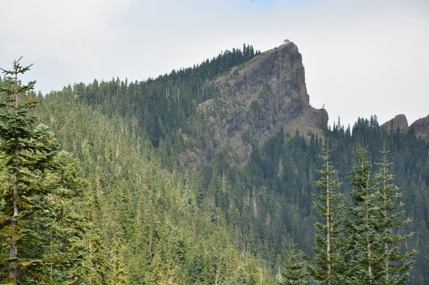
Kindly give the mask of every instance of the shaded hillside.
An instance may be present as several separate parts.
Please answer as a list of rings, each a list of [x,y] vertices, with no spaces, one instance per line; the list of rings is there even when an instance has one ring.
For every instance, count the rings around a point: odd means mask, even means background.
[[[317,172],[322,164],[319,156],[325,141],[313,134],[309,139],[297,131],[293,134],[281,131],[259,148],[255,147],[248,162],[241,168],[230,167],[225,154],[219,154],[214,163],[204,168],[203,176],[205,182],[199,195],[202,205],[206,205],[207,211],[215,207],[221,207],[227,214],[227,220],[234,229],[234,243],[244,250],[267,260],[272,268],[278,269],[282,261],[287,259],[288,242],[293,241],[310,256],[314,245],[315,223],[321,220],[313,205],[313,195],[321,192],[314,183],[320,178]],[[429,151],[429,144],[415,136],[412,130],[404,134],[397,132],[388,133],[379,126],[375,117],[369,120],[360,118],[350,130],[338,125],[331,130],[326,130],[324,136],[330,143],[332,151],[332,162],[337,170],[342,186],[339,191],[344,194],[350,191],[349,172],[356,163],[355,150],[362,144],[367,146],[373,173],[377,173],[383,147],[390,151],[388,158],[392,163],[390,170],[394,177],[394,183],[398,185],[402,193],[401,201],[404,205],[405,217],[412,221],[401,232],[415,234],[409,241],[401,246],[401,252],[417,250],[416,263],[408,284],[426,284],[429,280],[429,275],[425,269],[429,263],[429,214],[429,160],[427,155]],[[223,191],[224,184],[232,192],[228,195]]]

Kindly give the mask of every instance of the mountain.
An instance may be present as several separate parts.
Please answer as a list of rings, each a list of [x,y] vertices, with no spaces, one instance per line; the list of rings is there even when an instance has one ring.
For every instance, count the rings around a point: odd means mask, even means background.
[[[338,190],[348,196],[348,175],[356,160],[354,150],[364,142],[375,172],[384,147],[390,152],[391,170],[401,191],[406,213],[411,221],[403,231],[416,233],[400,251],[414,248],[419,251],[409,285],[429,283],[429,275],[425,269],[429,263],[429,234],[428,209],[429,177],[428,144],[407,131],[406,117],[399,117],[392,125],[401,127],[405,132],[389,132],[378,124],[376,118],[367,119],[359,118],[351,130],[339,125],[327,126],[328,112],[310,107],[301,55],[294,43],[288,43],[262,53],[245,44],[242,49],[232,49],[192,67],[173,71],[153,79],[131,82],[114,79],[108,82],[78,83],[45,96],[39,116],[63,138],[65,149],[78,153],[95,188],[100,194],[100,225],[108,247],[112,244],[115,231],[121,231],[128,248],[124,253],[132,284],[141,284],[138,280],[153,278],[154,267],[164,276],[171,275],[172,267],[187,284],[213,284],[222,273],[225,259],[235,261],[226,264],[226,285],[243,275],[253,275],[260,270],[270,283],[288,257],[288,246],[292,243],[311,256],[316,231],[314,224],[321,220],[313,206],[314,195],[320,192],[316,184],[322,162],[320,158],[325,142],[330,141],[333,162],[343,186]],[[254,258],[258,267],[247,268],[250,258]],[[234,248],[230,256],[223,255],[228,248]]]
[[[225,148],[230,149],[230,156],[234,158],[234,163],[241,164],[249,160],[254,145],[262,147],[267,140],[271,138],[282,129],[288,129],[294,132],[297,128],[304,132],[309,131],[317,132],[327,127],[328,115],[325,109],[318,110],[309,106],[309,96],[306,89],[305,74],[301,56],[296,45],[290,42],[275,49],[264,52],[243,65],[235,66],[225,74],[207,83],[220,91],[220,96],[198,104],[198,111],[203,113],[207,127],[206,132],[206,148],[204,152],[205,163],[210,162],[218,152]],[[195,157],[202,150],[197,150],[193,152],[187,152],[190,162],[196,162]]]
[[[405,115],[401,114],[381,125],[381,127],[385,129],[389,132],[394,131],[398,128],[400,133],[405,133],[409,130],[412,129],[417,137],[429,142],[429,115],[423,118],[417,120],[409,126]]]
[[[429,142],[429,115],[425,117],[420,119],[419,119],[413,123],[410,127],[413,129],[414,129],[416,136],[426,141],[427,142]]]
[[[394,118],[381,125],[381,127],[386,129],[388,132],[392,131],[396,131],[397,128],[399,128],[399,132],[401,133],[405,133],[408,131],[409,127],[407,119],[405,115],[403,114],[401,114],[394,117]]]
[[[327,126],[328,112],[310,107],[301,55],[294,43],[288,43],[262,53],[245,44],[242,49],[228,50],[199,64],[142,81],[129,82],[115,79],[87,84],[77,83],[43,96],[37,96],[35,113],[39,121],[49,126],[59,139],[63,148],[73,153],[81,161],[83,172],[88,180],[92,219],[102,241],[104,259],[122,261],[111,265],[107,278],[121,271],[129,284],[276,284],[274,276],[279,276],[292,244],[310,256],[315,245],[316,223],[322,220],[314,207],[314,196],[323,192],[317,186],[323,161],[320,156],[328,142],[332,153],[332,164],[338,171],[336,175],[341,185],[338,191],[348,197],[350,189],[349,172],[356,163],[355,150],[362,145],[366,147],[373,174],[378,173],[381,156],[380,150],[387,149],[395,186],[399,186],[401,203],[410,222],[401,229],[401,233],[415,233],[399,250],[403,252],[417,249],[416,261],[409,284],[429,284],[429,244],[429,161],[427,157],[429,144],[414,134],[425,134],[426,120],[408,127],[405,116],[400,116],[391,122],[380,126],[376,118],[358,118],[352,129],[339,125]]]

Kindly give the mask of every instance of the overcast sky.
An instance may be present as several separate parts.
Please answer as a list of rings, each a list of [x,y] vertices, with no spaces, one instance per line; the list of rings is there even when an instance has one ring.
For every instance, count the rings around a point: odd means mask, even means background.
[[[23,56],[22,64],[34,64],[32,70],[24,80],[37,80],[36,89],[46,93],[52,90],[60,90],[66,85],[80,82],[91,83],[94,79],[106,81],[117,77],[130,80],[146,80],[182,67],[189,67],[217,55],[222,50],[242,47],[243,43],[252,44],[254,48],[263,51],[279,46],[286,39],[293,41],[303,56],[308,94],[313,107],[320,108],[324,105],[329,114],[331,123],[341,117],[342,125],[353,124],[358,117],[369,117],[376,113],[381,124],[399,114],[406,114],[409,124],[429,114],[429,0],[423,0],[195,0],[0,0],[0,67],[10,69],[13,60]]]

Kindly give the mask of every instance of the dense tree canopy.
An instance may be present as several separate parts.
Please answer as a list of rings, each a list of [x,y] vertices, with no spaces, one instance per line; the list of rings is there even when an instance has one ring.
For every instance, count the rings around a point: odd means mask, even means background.
[[[345,128],[339,123],[317,134],[281,131],[259,148],[249,134],[245,142],[252,146],[251,159],[245,164],[237,167],[230,163],[228,149],[218,152],[212,163],[191,170],[179,160],[179,154],[196,146],[205,149],[205,118],[195,110],[199,103],[218,96],[219,92],[208,81],[257,56],[252,47],[244,45],[243,50],[233,49],[192,68],[184,69],[141,82],[114,81],[72,85],[44,97],[24,90],[19,91],[18,109],[15,104],[13,78],[5,78],[1,80],[1,189],[1,278],[7,281],[21,273],[23,283],[40,282],[63,284],[71,280],[76,284],[157,284],[274,284],[275,274],[283,271],[289,276],[319,275],[328,268],[320,262],[330,254],[331,273],[347,277],[348,272],[339,266],[343,261],[332,247],[342,241],[336,227],[355,227],[362,234],[352,240],[363,249],[357,252],[355,247],[342,247],[340,253],[360,255],[359,274],[370,267],[362,254],[368,247],[366,236],[378,237],[370,249],[380,258],[368,277],[375,281],[380,276],[392,283],[406,277],[412,263],[413,248],[418,251],[408,284],[429,284],[428,266],[429,210],[427,206],[429,185],[428,143],[416,138],[412,130],[405,134],[394,130],[387,132],[379,127],[376,117],[358,120],[352,128]],[[378,223],[357,228],[366,217],[360,214],[363,210],[376,219]],[[359,144],[364,145],[366,154],[359,165],[354,153]],[[343,210],[353,223],[337,224]],[[369,180],[359,182],[358,165]],[[299,250],[315,262],[305,261],[300,257]],[[288,244],[296,244],[296,254],[291,254]],[[339,204],[343,197],[350,203],[350,208]],[[14,192],[17,179],[13,177],[19,177],[18,195]],[[312,256],[313,248],[319,248],[319,256]],[[16,248],[18,253],[11,256],[10,248]],[[366,208],[366,201],[374,204],[373,208]],[[186,133],[189,139],[185,142],[182,133]],[[366,189],[372,193],[366,200]],[[348,183],[352,168],[352,184]],[[313,265],[313,274],[306,265]]]

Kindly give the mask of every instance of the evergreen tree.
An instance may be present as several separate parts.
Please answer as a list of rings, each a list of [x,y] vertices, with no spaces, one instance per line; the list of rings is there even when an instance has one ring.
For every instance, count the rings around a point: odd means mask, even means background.
[[[110,251],[110,260],[112,264],[112,271],[110,279],[110,284],[124,284],[124,285],[128,284],[128,280],[125,265],[124,252],[126,248],[123,241],[121,237],[121,233],[117,231],[114,235],[112,243],[112,247]]]
[[[6,78],[1,87],[5,101],[0,102],[0,194],[0,254],[1,282],[8,284],[87,284],[89,268],[91,252],[84,240],[87,233],[93,232],[84,214],[86,206],[81,197],[88,184],[84,178],[77,161],[72,155],[64,151],[59,152],[59,145],[53,133],[43,123],[34,128],[35,117],[32,113],[32,109],[35,105],[31,91],[35,82],[22,86],[17,76],[27,71],[31,67],[21,67],[19,60],[14,62],[12,71],[4,71]],[[101,276],[106,267],[96,269],[96,275]]]
[[[353,168],[350,174],[350,185],[355,187],[350,193],[353,205],[349,208],[350,219],[347,225],[348,245],[348,252],[352,258],[350,262],[346,281],[350,284],[404,284],[407,280],[413,264],[409,259],[415,252],[400,254],[397,244],[410,238],[410,234],[404,236],[393,231],[408,222],[399,220],[404,211],[396,211],[403,205],[394,201],[399,198],[398,187],[389,182],[394,178],[389,172],[389,163],[387,159],[387,152],[383,149],[379,172],[373,180],[371,173],[371,166],[366,158],[367,154],[366,148],[359,147],[356,153],[358,162]]]
[[[83,199],[84,195],[84,190],[88,191],[88,182],[84,177],[78,161],[73,155],[65,151],[60,151],[55,157],[52,163],[55,168],[46,174],[44,187],[52,189],[48,195],[45,204],[50,204],[50,209],[52,214],[45,218],[44,223],[46,225],[45,234],[46,244],[50,244],[49,249],[45,254],[46,258],[54,262],[51,263],[50,279],[58,283],[62,280],[64,283],[79,284],[84,284],[88,283],[99,284],[103,281],[107,268],[104,256],[99,254],[101,242],[96,235],[98,229],[89,221],[90,217],[89,213],[90,205]],[[57,277],[53,279],[53,276],[56,271]]]
[[[314,249],[315,255],[309,265],[309,271],[311,276],[321,284],[342,284],[341,277],[341,267],[344,263],[342,252],[342,241],[341,228],[344,217],[344,208],[342,202],[342,198],[340,193],[336,191],[341,185],[339,181],[335,177],[337,172],[332,165],[330,151],[327,144],[325,154],[321,156],[324,163],[323,167],[319,172],[321,179],[317,182],[317,186],[325,191],[316,197],[315,208],[322,217],[326,224],[316,223],[316,227],[323,235],[316,235],[316,246]]]
[[[397,201],[401,196],[399,189],[396,185],[392,184],[393,176],[389,171],[389,167],[391,164],[387,159],[388,152],[384,149],[382,152],[382,161],[377,165],[381,168],[375,177],[377,197],[380,204],[380,209],[382,213],[381,233],[383,245],[383,252],[382,256],[384,263],[382,269],[381,280],[380,284],[403,284],[408,280],[410,271],[415,261],[410,261],[409,258],[414,255],[416,251],[410,253],[400,254],[398,244],[410,238],[412,234],[402,235],[393,230],[405,225],[411,220],[401,220],[400,217],[404,215],[404,210],[398,210],[403,206],[402,202],[398,203]]]
[[[347,225],[348,247],[348,251],[352,257],[349,266],[349,271],[347,275],[347,282],[351,284],[374,284],[375,277],[380,271],[379,262],[377,262],[376,249],[381,246],[380,241],[379,230],[380,224],[378,220],[377,214],[380,210],[375,202],[375,197],[373,191],[374,183],[371,177],[371,164],[366,160],[367,150],[363,147],[359,147],[356,152],[358,162],[352,169],[349,177],[350,185],[355,187],[350,192],[352,204],[349,208],[350,219]]]
[[[289,244],[287,262],[283,263],[284,271],[277,277],[277,281],[281,284],[288,285],[306,285],[310,284],[307,277],[308,273],[306,270],[306,261],[302,261],[301,254],[296,253],[294,244]]]
[[[238,267],[238,268],[234,274],[232,282],[233,285],[244,285],[248,284],[249,275],[248,274],[243,267]]]
[[[35,119],[31,112],[34,104],[31,91],[36,81],[30,82],[26,85],[22,85],[17,76],[29,70],[31,66],[22,67],[17,59],[13,64],[13,71],[2,69],[5,74],[5,80],[0,88],[0,92],[5,92],[6,101],[0,102],[0,137],[1,141],[0,152],[3,163],[2,167],[1,196],[1,207],[0,232],[2,245],[1,256],[2,264],[8,264],[8,275],[3,267],[2,278],[4,282],[12,284],[23,284],[31,280],[44,280],[40,270],[46,262],[41,255],[40,244],[43,239],[38,231],[37,214],[40,210],[49,211],[39,204],[39,196],[48,194],[49,190],[40,186],[45,170],[51,168],[52,159],[58,150],[58,145],[47,132],[45,128],[32,129]],[[8,257],[6,252],[5,248],[9,248]]]

